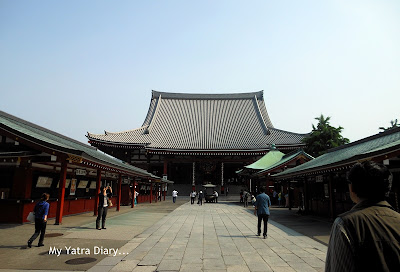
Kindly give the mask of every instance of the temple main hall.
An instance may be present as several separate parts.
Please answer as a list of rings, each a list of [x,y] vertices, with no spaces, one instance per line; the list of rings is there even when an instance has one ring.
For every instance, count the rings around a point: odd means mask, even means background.
[[[274,127],[269,117],[264,99],[263,91],[245,93],[209,94],[171,93],[152,91],[152,96],[147,114],[141,127],[118,132],[107,132],[101,134],[87,133],[89,143],[104,152],[142,169],[159,176],[163,176],[170,180],[174,181],[175,185],[185,185],[189,188],[199,187],[204,184],[216,184],[221,193],[231,185],[241,185],[244,181],[235,172],[247,165],[256,161],[271,150],[279,150],[285,154],[305,146],[301,141],[307,134],[296,133],[282,130]]]

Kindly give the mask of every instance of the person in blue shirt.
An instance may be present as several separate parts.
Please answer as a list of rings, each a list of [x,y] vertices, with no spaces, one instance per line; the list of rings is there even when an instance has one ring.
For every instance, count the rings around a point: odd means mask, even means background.
[[[41,199],[35,206],[34,210],[35,216],[35,232],[32,236],[28,241],[28,247],[31,248],[31,246],[34,240],[40,235],[38,246],[39,247],[44,246],[44,244],[43,243],[46,229],[48,212],[49,212],[49,204],[47,201],[49,198],[49,194],[45,193],[41,195]]]
[[[260,236],[261,232],[261,221],[264,221],[264,230],[263,234],[264,240],[267,236],[267,224],[270,213],[269,206],[270,208],[271,204],[270,197],[264,192],[264,188],[260,187],[260,193],[256,198],[256,200],[254,204],[255,208],[255,213],[257,214],[258,218],[257,232],[257,236]]]

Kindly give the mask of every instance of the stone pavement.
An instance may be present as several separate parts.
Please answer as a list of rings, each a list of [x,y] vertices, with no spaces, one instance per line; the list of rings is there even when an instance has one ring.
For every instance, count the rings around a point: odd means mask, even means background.
[[[96,231],[94,224],[94,218],[91,213],[65,217],[62,225],[58,226],[49,220],[45,241],[45,247],[28,249],[25,242],[33,232],[33,224],[15,225],[1,225],[0,240],[0,271],[104,271],[236,271],[323,271],[327,247],[324,243],[329,237],[330,223],[322,222],[314,229],[315,220],[295,215],[295,211],[290,211],[286,209],[272,208],[272,214],[268,226],[268,239],[263,239],[255,235],[257,219],[252,213],[252,209],[240,206],[231,199],[220,197],[219,203],[207,203],[202,206],[190,205],[189,197],[180,197],[174,205],[169,197],[166,201],[151,204],[143,203],[132,209],[123,206],[120,212],[109,211],[107,222],[107,230]],[[73,254],[72,249],[68,252],[65,247],[89,249],[89,254],[83,251]],[[49,250],[54,247],[62,249],[61,255],[49,254]],[[95,255],[95,246],[104,251]],[[273,220],[275,218],[287,226],[280,224]],[[62,234],[58,238],[52,234]],[[112,248],[112,252],[105,251]],[[118,249],[115,255],[114,249]]]
[[[62,225],[54,225],[55,219],[49,219],[44,242],[45,247],[36,247],[38,239],[33,243],[32,248],[27,248],[27,241],[34,231],[34,224],[30,223],[22,224],[0,224],[0,271],[24,271],[28,270],[35,271],[69,271],[73,270],[86,271],[109,255],[103,250],[102,254],[95,254],[95,247],[106,248],[120,249],[136,236],[138,235],[175,209],[189,200],[181,197],[175,204],[170,200],[154,203],[141,203],[132,209],[127,206],[122,206],[118,213],[115,208],[109,209],[106,224],[107,230],[95,230],[95,223],[96,217],[91,213],[86,213],[69,216],[64,216]],[[62,249],[61,254],[48,254],[51,248]],[[79,249],[86,248],[91,250],[90,254],[86,251],[77,252],[73,252],[72,248]],[[72,247],[69,253],[66,248]]]
[[[203,271],[323,271],[327,248],[325,245],[271,220],[268,225],[268,238],[264,239],[256,236],[256,226],[257,218],[246,209],[233,203],[221,202],[217,204],[212,203],[201,206],[186,203],[179,207],[123,246],[120,250],[128,254],[123,256],[107,257],[88,271],[188,271],[192,272]]]

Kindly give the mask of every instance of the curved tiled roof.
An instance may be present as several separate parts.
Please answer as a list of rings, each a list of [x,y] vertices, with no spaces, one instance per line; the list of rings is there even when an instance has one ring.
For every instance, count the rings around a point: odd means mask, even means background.
[[[95,148],[45,128],[19,118],[4,112],[0,110],[0,129],[1,129],[28,141],[44,147],[53,150],[67,154],[72,154],[80,156],[90,163],[95,163],[106,166],[106,167],[143,177],[158,179],[160,178],[140,168],[126,164],[115,158],[102,153]]]
[[[371,159],[396,151],[397,153],[400,149],[400,128],[394,128],[384,132],[335,148],[329,150],[324,154],[299,166],[292,168],[278,174],[272,176],[278,179],[281,179],[304,175],[343,167],[350,167],[355,163],[362,160]]]
[[[88,138],[92,141],[119,144],[143,145],[150,149],[189,150],[251,150],[268,149],[272,143],[278,146],[302,146],[301,140],[307,135],[288,132],[274,128],[266,110],[262,91],[258,92],[234,94],[184,94],[159,92],[153,91],[148,113],[142,127],[128,131],[114,133],[96,134],[88,133]]]
[[[249,165],[245,166],[245,168],[250,169],[257,170],[261,170],[266,168],[274,164],[282,159],[282,158],[285,154],[277,150],[271,150],[265,155],[261,158],[253,163]]]

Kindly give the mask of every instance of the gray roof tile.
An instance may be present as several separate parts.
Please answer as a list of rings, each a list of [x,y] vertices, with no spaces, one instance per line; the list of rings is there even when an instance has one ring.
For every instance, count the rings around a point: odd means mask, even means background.
[[[285,131],[274,128],[269,118],[263,98],[263,92],[235,94],[186,94],[166,93],[153,91],[150,107],[142,127],[137,129],[123,132],[100,134],[87,133],[90,140],[114,143],[146,145],[150,149],[199,150],[245,150],[268,149],[272,143],[278,146],[302,146],[301,141],[307,134],[299,134]]]

